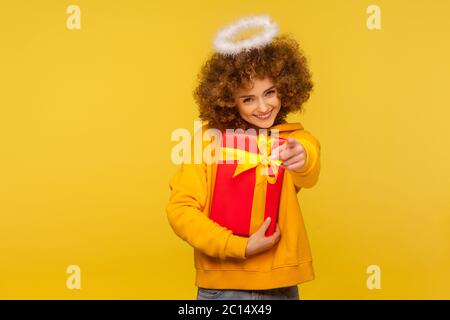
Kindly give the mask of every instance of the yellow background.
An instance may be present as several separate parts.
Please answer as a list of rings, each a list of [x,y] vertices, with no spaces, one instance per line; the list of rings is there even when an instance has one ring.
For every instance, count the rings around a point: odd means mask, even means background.
[[[301,191],[299,196],[311,243],[316,280],[300,285],[301,299],[381,299],[450,298],[450,169],[449,84],[450,80],[449,1],[294,1],[290,0],[270,1],[23,1],[1,1],[0,8],[0,135],[0,298],[79,299],[101,298],[126,299],[195,299],[194,273],[192,248],[173,233],[166,218],[165,208],[169,195],[168,181],[177,168],[170,160],[171,132],[178,127],[192,130],[197,113],[192,94],[199,68],[211,51],[211,42],[218,29],[242,16],[268,13],[279,24],[281,32],[289,32],[298,39],[310,62],[316,88],[303,115],[293,115],[288,120],[301,122],[322,143],[322,170],[319,182],[314,188]],[[381,7],[382,30],[369,31],[366,26],[367,6],[373,3]],[[377,264],[381,269],[381,290],[369,290],[366,286],[366,267]],[[81,290],[66,289],[66,267],[77,264],[81,269]],[[68,30],[66,9],[71,3],[81,7],[81,30]]]

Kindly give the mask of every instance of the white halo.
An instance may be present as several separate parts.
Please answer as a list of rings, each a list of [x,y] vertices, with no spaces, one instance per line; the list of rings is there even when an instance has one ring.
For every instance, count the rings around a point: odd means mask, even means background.
[[[235,55],[244,50],[248,50],[252,48],[260,47],[271,42],[272,38],[278,33],[278,28],[277,24],[271,21],[270,17],[266,16],[253,16],[243,18],[232,24],[227,26],[218,32],[213,43],[214,50],[219,53],[227,55]],[[238,33],[250,28],[256,28],[259,27],[263,27],[263,31],[249,38],[238,41],[233,41],[232,37],[237,35]]]

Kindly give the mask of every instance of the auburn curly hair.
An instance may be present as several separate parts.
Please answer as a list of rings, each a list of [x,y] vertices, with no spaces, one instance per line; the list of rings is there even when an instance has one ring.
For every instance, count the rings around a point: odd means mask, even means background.
[[[259,79],[270,78],[276,87],[281,104],[281,108],[275,120],[274,125],[286,122],[285,118],[289,113],[303,111],[302,105],[309,99],[313,86],[310,73],[306,59],[296,40],[285,34],[273,38],[271,42],[262,47],[244,51],[236,55],[224,55],[214,52],[202,67],[198,75],[199,83],[193,93],[194,98],[199,107],[199,117],[204,121],[208,121],[208,126],[222,130],[229,128],[234,129],[241,128],[245,130],[252,126],[240,116],[234,96],[235,89],[244,88],[249,88],[253,79]]]

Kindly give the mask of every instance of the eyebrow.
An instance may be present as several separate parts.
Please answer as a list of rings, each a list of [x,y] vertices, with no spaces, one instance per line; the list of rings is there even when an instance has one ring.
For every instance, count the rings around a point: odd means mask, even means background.
[[[245,96],[240,96],[239,98],[251,97],[255,95],[243,95]],[[276,87],[275,86],[275,85],[265,90],[264,93]]]

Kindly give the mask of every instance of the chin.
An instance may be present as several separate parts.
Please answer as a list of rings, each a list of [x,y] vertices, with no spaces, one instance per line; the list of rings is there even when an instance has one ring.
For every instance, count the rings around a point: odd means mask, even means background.
[[[268,129],[268,128],[272,127],[272,126],[274,122],[275,121],[269,121],[271,122],[259,125],[260,128]]]

